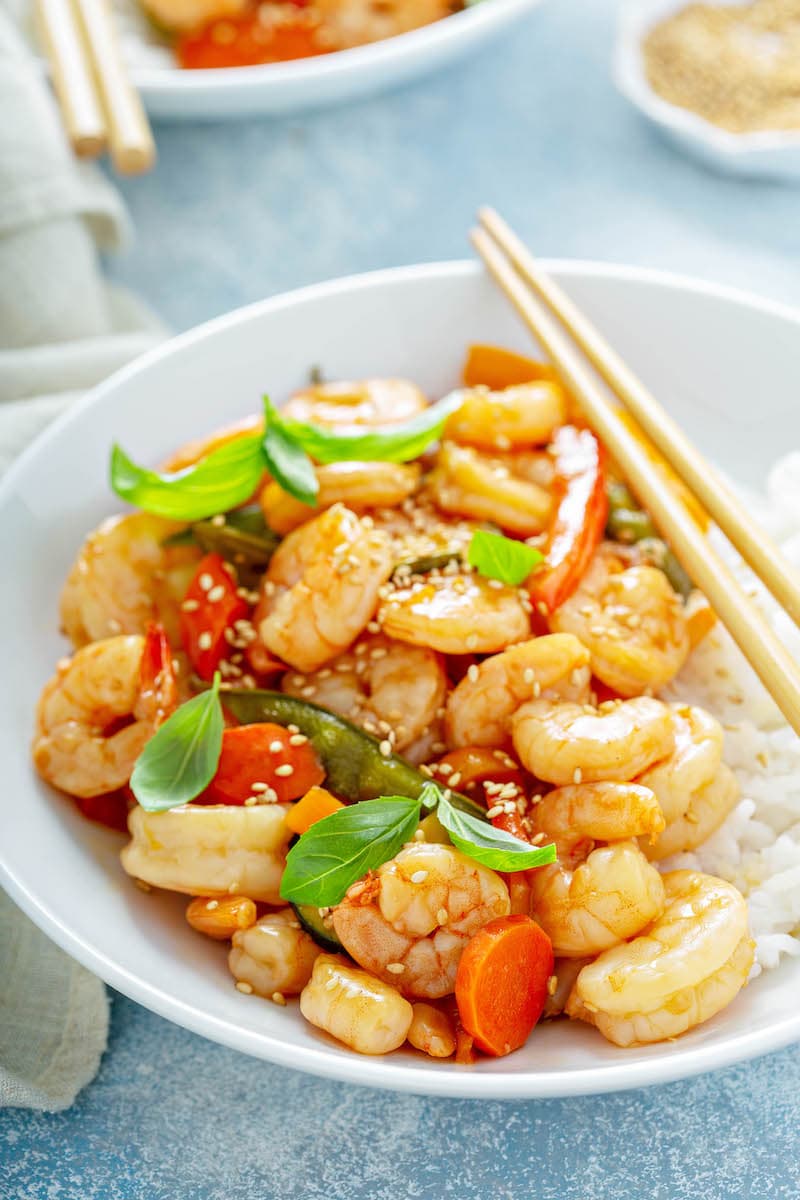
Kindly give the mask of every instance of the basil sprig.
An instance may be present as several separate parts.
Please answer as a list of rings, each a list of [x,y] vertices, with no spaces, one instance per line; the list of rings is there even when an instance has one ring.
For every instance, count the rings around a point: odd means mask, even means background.
[[[478,862],[499,871],[514,872],[541,866],[555,861],[555,846],[533,847],[505,832],[457,810],[435,784],[426,784],[417,800],[394,796],[364,801],[340,810],[316,822],[298,841],[289,853],[281,885],[281,897],[297,904],[309,904],[321,907],[338,904],[350,886],[372,869],[391,859],[405,843],[411,840],[419,820],[421,808],[437,809],[439,818],[457,849]]]
[[[266,395],[263,399],[266,419],[262,448],[267,469],[284,490],[295,498],[308,505],[315,506],[319,487],[313,464],[307,453],[288,431],[277,410]]]
[[[536,566],[543,561],[544,557],[540,551],[520,541],[487,530],[475,530],[468,549],[468,562],[482,575],[488,578],[499,580],[510,586],[520,586]]]
[[[220,677],[217,673],[210,689],[185,702],[165,721],[146,745],[137,760],[130,781],[130,786],[139,804],[148,812],[162,812],[189,802],[202,793],[216,773],[221,752],[224,722],[219,695]]]

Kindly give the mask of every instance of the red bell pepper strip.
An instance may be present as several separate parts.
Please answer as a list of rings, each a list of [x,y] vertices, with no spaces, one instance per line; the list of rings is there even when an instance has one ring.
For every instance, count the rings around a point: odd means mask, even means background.
[[[153,717],[154,728],[158,728],[174,711],[178,704],[178,690],[172,652],[165,630],[159,624],[151,623],[146,630],[144,647],[140,667],[140,682],[142,698],[148,702],[151,697],[155,707]]]
[[[210,681],[229,648],[225,634],[235,621],[246,618],[249,612],[249,606],[246,600],[237,594],[237,584],[225,568],[224,559],[217,553],[210,553],[202,559],[188,588],[181,612],[180,623],[182,642],[196,672],[204,681]]]
[[[216,774],[204,793],[194,803],[242,805],[251,795],[283,803],[297,799],[324,780],[325,772],[311,744],[307,740],[295,745],[299,736],[276,724],[258,723],[226,729],[223,734],[222,748]]]
[[[528,586],[532,600],[550,614],[568,599],[578,585],[604,532],[608,511],[605,481],[605,452],[600,442],[590,430],[568,425],[560,428],[553,438],[556,503],[543,566],[531,576]]]

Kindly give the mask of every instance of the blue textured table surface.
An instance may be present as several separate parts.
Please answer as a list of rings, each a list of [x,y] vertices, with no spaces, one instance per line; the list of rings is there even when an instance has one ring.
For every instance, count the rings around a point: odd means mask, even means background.
[[[551,0],[510,38],[476,60],[415,88],[350,108],[285,121],[159,128],[160,164],[155,175],[123,185],[139,233],[134,251],[111,266],[116,277],[135,288],[177,329],[285,288],[344,273],[466,254],[465,232],[479,202],[497,204],[542,253],[633,262],[706,276],[800,304],[800,197],[787,185],[739,183],[709,174],[664,146],[614,92],[609,80],[614,4],[609,0]],[[457,1197],[461,1200],[544,1200],[789,1198],[800,1195],[800,1050],[793,1049],[684,1084],[604,1097],[522,1104],[443,1101],[376,1093],[286,1072],[203,1041],[117,996],[110,1045],[99,1076],[69,1112],[52,1117],[8,1110],[0,1114],[0,1199],[7,1200],[398,1200],[402,1197]]]

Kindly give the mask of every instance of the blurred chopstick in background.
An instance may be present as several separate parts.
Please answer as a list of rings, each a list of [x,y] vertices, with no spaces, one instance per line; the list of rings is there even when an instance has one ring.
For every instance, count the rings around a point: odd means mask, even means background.
[[[96,157],[108,148],[115,169],[122,174],[136,174],[148,171],[156,161],[154,140],[141,100],[130,79],[121,55],[108,0],[36,0],[37,20],[41,42],[50,65],[55,90],[67,135],[76,154],[82,157]]]
[[[795,731],[800,735],[800,669],[689,514],[681,499],[655,470],[640,437],[633,435],[593,372],[593,366],[624,407],[635,417],[644,438],[652,443],[725,532],[745,560],[796,623],[800,614],[800,583],[772,541],[754,523],[697,450],[585,316],[546,273],[508,225],[491,209],[479,212],[480,227],[472,231],[472,241],[490,273],[575,394],[588,422],[621,468],[634,491],[692,579],[703,592]]]

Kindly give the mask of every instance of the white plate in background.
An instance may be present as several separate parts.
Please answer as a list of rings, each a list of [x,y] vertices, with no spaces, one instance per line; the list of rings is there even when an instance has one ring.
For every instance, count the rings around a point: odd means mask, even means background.
[[[778,131],[736,133],[720,128],[693,112],[666,101],[652,87],[646,76],[643,63],[642,42],[651,28],[679,10],[687,7],[689,0],[620,0],[614,67],[615,81],[620,91],[674,143],[694,157],[719,170],[745,176],[800,179],[800,132]],[[743,4],[751,0],[721,0],[722,3]]]
[[[139,461],[158,461],[169,448],[257,409],[264,390],[279,401],[306,380],[310,365],[319,364],[327,376],[410,375],[434,397],[455,385],[467,343],[486,340],[529,351],[528,339],[507,303],[476,265],[451,263],[387,271],[326,283],[252,305],[183,335],[116,374],[47,430],[0,483],[0,656],[4,665],[0,738],[3,784],[0,794],[0,883],[50,937],[102,979],[151,1009],[204,1036],[270,1061],[345,1081],[398,1090],[466,1097],[521,1098],[594,1093],[678,1079],[775,1049],[800,1037],[800,959],[760,976],[727,1010],[674,1043],[622,1050],[582,1023],[551,1023],[536,1030],[523,1051],[468,1067],[431,1060],[410,1050],[375,1059],[354,1054],[304,1022],[295,1002],[284,1008],[237,992],[225,963],[225,949],[193,933],[183,919],[186,897],[138,890],[118,865],[119,837],[90,824],[34,774],[28,753],[38,692],[67,647],[58,633],[57,600],[65,574],[86,532],[119,505],[106,486],[109,448],[116,439]],[[701,447],[741,483],[759,486],[773,460],[800,443],[800,315],[774,304],[695,281],[611,265],[555,261],[546,265],[643,377]]]

